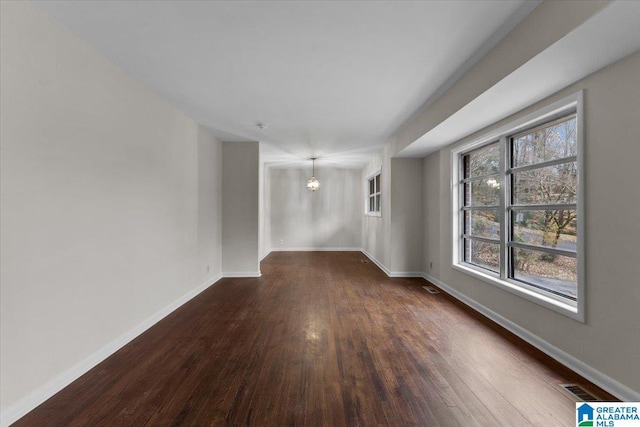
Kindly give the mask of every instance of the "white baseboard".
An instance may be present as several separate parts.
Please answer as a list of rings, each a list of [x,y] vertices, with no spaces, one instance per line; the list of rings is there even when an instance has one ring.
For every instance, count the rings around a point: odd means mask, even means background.
[[[395,278],[419,278],[423,277],[423,273],[422,272],[410,271],[392,271],[389,275],[390,277]]]
[[[362,249],[358,247],[299,247],[278,247],[276,248],[272,248],[271,252],[272,251],[276,252],[281,251],[304,251],[308,252],[315,251],[361,251]]]
[[[381,262],[375,258],[372,254],[368,253],[363,247],[360,251],[366,256],[384,272],[387,276],[391,277],[391,273],[389,269]]]
[[[618,398],[624,401],[640,401],[640,393],[635,391],[551,344],[541,338],[504,317],[449,286],[443,282],[423,272],[422,277],[426,280],[433,283],[452,296],[485,316],[516,335],[557,361]]]
[[[34,391],[8,407],[0,413],[0,427],[7,427],[22,417],[94,367],[181,306],[221,279],[223,275],[218,275],[209,279],[199,286],[158,311],[130,330],[117,338],[38,388]]]
[[[223,278],[254,278],[261,277],[261,272],[259,271],[233,271],[229,272],[223,272],[222,275]]]
[[[382,262],[378,260],[372,255],[365,250],[361,248],[360,251],[365,255],[381,269],[388,276],[392,278],[419,278],[423,277],[423,272],[419,271],[392,271],[387,268]]]
[[[259,258],[259,262],[260,262],[269,255],[272,251],[273,250],[268,250],[263,256]]]

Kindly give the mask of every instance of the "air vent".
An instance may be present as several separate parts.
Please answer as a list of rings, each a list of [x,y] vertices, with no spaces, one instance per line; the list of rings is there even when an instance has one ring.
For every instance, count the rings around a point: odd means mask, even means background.
[[[580,386],[576,384],[560,384],[560,386],[572,396],[577,399],[581,401],[598,401],[600,400],[585,390]]]
[[[424,289],[431,294],[439,294],[440,292],[439,290],[432,286],[423,286],[423,290]]]

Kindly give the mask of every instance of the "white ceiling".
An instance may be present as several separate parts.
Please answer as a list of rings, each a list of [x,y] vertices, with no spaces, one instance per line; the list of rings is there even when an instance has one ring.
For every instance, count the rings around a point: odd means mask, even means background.
[[[640,50],[640,1],[615,1],[581,25],[537,55],[473,100],[399,153],[403,157],[422,157],[511,115],[543,99],[585,77],[635,52]]]
[[[34,2],[133,76],[225,141],[256,140],[264,142],[261,153],[268,162],[288,165],[317,155],[320,164],[359,166],[378,150],[388,137],[420,107],[436,97],[540,2],[499,1],[440,1],[418,2],[383,1],[325,2],[255,1],[235,2],[184,1],[40,1]],[[255,126],[257,120],[269,124],[264,131]]]

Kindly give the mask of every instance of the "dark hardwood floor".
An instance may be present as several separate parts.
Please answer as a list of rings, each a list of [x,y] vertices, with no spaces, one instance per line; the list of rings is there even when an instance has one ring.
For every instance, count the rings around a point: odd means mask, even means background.
[[[359,252],[273,252],[261,264],[263,275],[260,279],[224,279],[190,301],[16,423],[15,426],[479,426],[574,426],[576,401],[559,389],[558,383],[576,382],[607,401],[613,398],[527,344],[445,294],[431,295],[420,287],[426,283],[420,279],[390,279]]]

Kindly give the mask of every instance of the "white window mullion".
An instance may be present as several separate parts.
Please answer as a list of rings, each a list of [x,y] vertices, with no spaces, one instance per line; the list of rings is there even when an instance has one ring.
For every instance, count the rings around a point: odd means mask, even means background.
[[[379,170],[367,178],[367,186],[366,190],[367,194],[367,203],[365,211],[365,215],[381,217],[381,181],[380,177],[382,172]]]
[[[464,263],[465,260],[465,251],[466,239],[462,236],[465,232],[464,213],[464,207],[465,187],[464,183],[460,182],[459,184],[458,199],[458,214],[457,212],[459,226],[458,241],[460,242],[459,249],[459,260]],[[458,161],[458,170],[462,179],[465,179],[464,172],[464,156],[459,156]]]
[[[509,256],[508,255],[509,248],[506,241],[511,237],[507,235],[509,227],[508,226],[510,219],[510,213],[507,208],[510,202],[508,199],[510,192],[510,184],[506,171],[508,167],[509,155],[508,151],[507,138],[503,136],[500,139],[500,192],[499,196],[500,208],[500,279],[506,279],[508,275]]]

